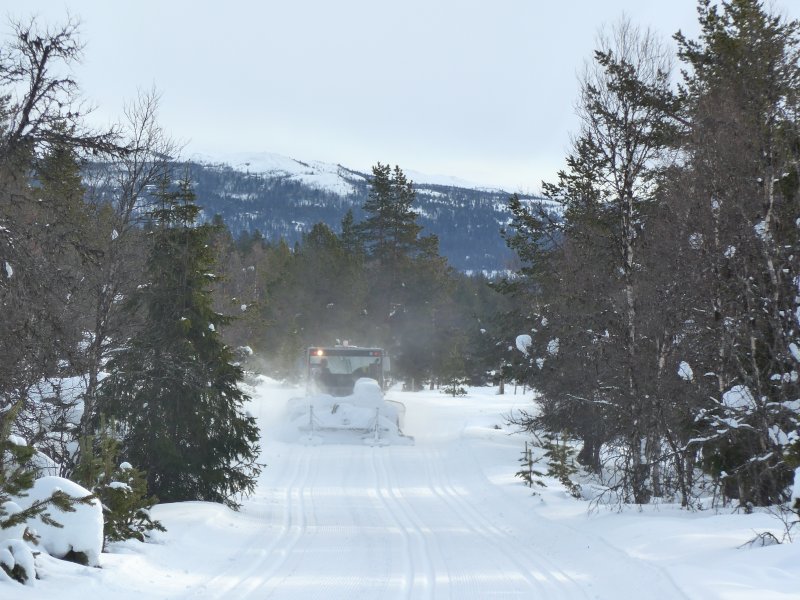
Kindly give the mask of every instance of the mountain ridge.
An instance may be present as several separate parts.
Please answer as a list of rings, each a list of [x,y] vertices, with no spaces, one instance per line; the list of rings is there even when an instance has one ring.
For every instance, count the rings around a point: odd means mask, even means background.
[[[369,175],[357,169],[338,163],[331,163],[315,160],[303,160],[276,153],[266,152],[235,152],[216,155],[200,153],[194,153],[189,157],[189,161],[209,165],[228,165],[235,169],[244,166],[246,172],[266,174],[267,173],[276,174],[281,173],[287,176],[294,176],[337,173],[343,179],[354,177],[362,181],[368,181]],[[415,184],[454,187],[477,190],[509,193],[501,186],[479,183],[448,175],[433,174],[407,169],[403,169],[406,176]],[[329,190],[341,194],[341,189],[336,186],[332,186]],[[324,187],[324,180],[319,184]],[[308,181],[313,186],[312,179]]]
[[[230,162],[195,154],[187,163],[202,212],[201,219],[208,220],[219,214],[234,236],[259,231],[270,243],[283,239],[292,246],[315,225],[321,221],[339,233],[342,219],[350,209],[358,222],[364,217],[362,207],[369,194],[369,175],[343,166],[317,161],[303,161],[271,153],[238,153],[227,157]],[[457,178],[429,176],[440,183],[419,182],[418,173],[403,171],[413,183],[417,198],[414,207],[424,234],[435,234],[439,239],[440,251],[455,269],[466,272],[493,274],[516,268],[516,256],[507,247],[500,233],[511,221],[507,203],[511,194],[498,188],[453,186]],[[550,203],[545,198],[525,194],[521,199],[531,203]]]

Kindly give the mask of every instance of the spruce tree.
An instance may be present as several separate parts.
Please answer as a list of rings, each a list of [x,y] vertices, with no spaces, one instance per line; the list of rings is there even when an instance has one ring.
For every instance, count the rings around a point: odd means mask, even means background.
[[[438,240],[435,235],[421,236],[422,227],[416,222],[417,214],[413,209],[415,194],[412,183],[398,166],[392,168],[379,162],[373,169],[370,194],[363,207],[367,217],[358,227],[366,256],[365,265],[367,275],[372,284],[370,292],[368,309],[376,329],[373,339],[380,339],[393,356],[395,368],[408,380],[413,380],[415,386],[428,374],[433,363],[430,340],[424,338],[433,334],[437,306],[449,283],[449,271],[445,260],[439,255]]]
[[[237,507],[236,496],[252,492],[260,467],[257,462],[259,433],[254,419],[242,410],[247,397],[237,385],[242,380],[242,369],[232,364],[232,352],[219,338],[219,328],[229,320],[213,310],[210,287],[215,277],[210,273],[214,262],[210,241],[212,226],[193,226],[198,210],[189,181],[182,181],[176,191],[163,184],[159,193],[160,206],[151,214],[156,227],[150,232],[151,243],[147,264],[147,280],[128,301],[128,310],[141,313],[143,326],[109,364],[110,375],[102,382],[98,404],[99,412],[117,420],[122,441],[121,458],[147,471],[148,489],[163,501],[206,500]]]

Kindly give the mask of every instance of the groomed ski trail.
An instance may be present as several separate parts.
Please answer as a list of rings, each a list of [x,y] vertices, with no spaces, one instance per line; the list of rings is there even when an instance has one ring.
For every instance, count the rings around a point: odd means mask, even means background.
[[[416,445],[375,447],[358,443],[322,445],[271,441],[269,436],[279,428],[282,389],[259,387],[253,403],[264,433],[264,460],[268,463],[254,497],[247,500],[238,516],[247,530],[234,554],[218,558],[222,568],[209,570],[185,591],[184,598],[343,599],[533,598],[564,599],[645,597],[670,599],[686,597],[667,575],[650,563],[633,558],[592,536],[537,515],[535,497],[520,497],[518,486],[500,485],[485,471],[515,468],[516,451],[507,436],[469,427],[470,419],[487,411],[482,403],[498,402],[490,396],[467,400],[398,393],[392,397],[407,404],[407,433],[416,437]],[[502,457],[509,464],[491,464]]]

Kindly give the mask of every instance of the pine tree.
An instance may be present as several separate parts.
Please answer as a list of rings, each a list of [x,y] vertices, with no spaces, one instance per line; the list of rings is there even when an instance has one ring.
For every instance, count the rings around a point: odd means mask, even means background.
[[[467,384],[465,360],[464,355],[464,342],[454,331],[451,336],[447,336],[450,347],[444,351],[444,356],[441,368],[441,378],[444,384],[442,392],[450,395],[454,397],[459,396],[466,395],[467,392],[464,386]]]
[[[413,185],[397,165],[393,168],[379,163],[373,167],[370,195],[363,208],[368,216],[357,226],[366,255],[365,262],[366,276],[372,284],[367,309],[376,328],[376,338],[390,351],[396,371],[416,386],[430,373],[430,367],[434,362],[428,336],[433,335],[436,312],[450,282],[447,262],[440,256],[436,235],[421,236],[422,228],[417,222],[417,213],[412,209],[415,198]]]
[[[360,234],[358,225],[356,224],[352,209],[349,209],[341,221],[341,231],[340,238],[343,249],[349,254],[355,258],[361,258],[364,252],[363,245]]]
[[[368,198],[363,207],[368,216],[359,227],[365,248],[371,259],[378,261],[383,268],[391,270],[397,268],[418,249],[418,236],[422,227],[416,223],[416,214],[412,210],[415,194],[412,183],[397,165],[393,171],[389,165],[378,163],[373,168],[373,176],[370,182],[371,190]]]
[[[159,194],[160,206],[151,213],[156,227],[150,232],[151,242],[147,264],[148,280],[129,301],[128,310],[142,312],[143,326],[109,364],[109,376],[102,382],[98,407],[100,413],[116,420],[122,440],[121,458],[146,470],[149,491],[164,501],[201,500],[221,502],[236,508],[236,496],[252,492],[260,467],[256,461],[258,453],[258,431],[254,418],[244,413],[243,404],[247,397],[237,385],[242,379],[242,369],[232,364],[232,352],[219,338],[219,329],[229,319],[213,311],[209,288],[215,277],[210,273],[214,260],[210,247],[211,226],[193,226],[198,210],[190,183],[184,179],[175,191],[163,184]]]

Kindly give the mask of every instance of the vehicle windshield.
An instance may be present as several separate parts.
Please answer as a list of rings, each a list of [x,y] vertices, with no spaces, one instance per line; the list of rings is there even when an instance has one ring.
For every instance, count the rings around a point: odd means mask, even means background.
[[[360,374],[363,376],[370,376],[370,367],[377,368],[380,363],[380,358],[372,356],[310,356],[310,363],[313,368],[321,368],[323,359],[326,361],[327,367],[332,374]]]

